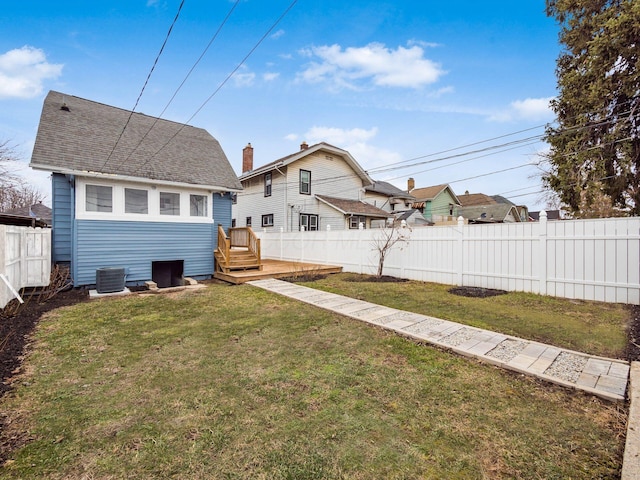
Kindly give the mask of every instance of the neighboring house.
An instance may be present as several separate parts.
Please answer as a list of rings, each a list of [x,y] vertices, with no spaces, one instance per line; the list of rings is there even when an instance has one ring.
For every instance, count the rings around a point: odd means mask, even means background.
[[[561,220],[563,219],[561,213],[561,211],[556,209],[557,210],[546,210],[547,216],[547,220],[553,221],[556,220]],[[529,213],[529,217],[530,221],[539,221],[539,219],[540,211],[532,211],[530,212]]]
[[[3,214],[12,215],[16,215],[36,219],[41,225],[52,226],[52,209],[41,203],[41,202],[30,206],[17,208],[2,212]]]
[[[458,196],[461,206],[458,214],[471,224],[478,223],[502,223],[525,222],[529,221],[529,213],[526,206],[519,206],[505,198],[500,196],[489,196],[481,193],[471,194],[467,190],[465,194]]]
[[[374,181],[373,184],[365,187],[365,201],[390,213],[401,212],[412,210],[412,205],[416,200],[414,196],[396,187],[390,183],[382,181]]]
[[[213,253],[217,243],[217,225],[230,227],[232,193],[240,191],[241,186],[218,141],[203,129],[152,117],[52,91],[45,99],[30,166],[35,169],[52,172],[52,208],[53,212],[52,255],[54,263],[69,264],[75,287],[96,284],[96,270],[105,267],[124,267],[127,283],[131,285],[153,280],[163,286],[185,276],[208,279],[214,272]]]
[[[425,219],[421,212],[416,209],[411,209],[406,211],[400,212],[395,212],[394,215],[395,221],[398,222],[405,221],[407,225],[414,227],[415,226],[430,226],[434,224]]]
[[[458,215],[458,209],[460,205],[458,198],[448,184],[444,184],[420,188],[415,188],[414,178],[409,178],[408,183],[408,192],[416,199],[412,206],[420,211],[426,220],[434,224],[443,224],[455,222]]]
[[[372,185],[373,181],[350,154],[344,150],[323,142],[310,146],[303,142],[299,151],[258,168],[253,169],[253,147],[249,144],[243,150],[243,172],[239,179],[244,190],[237,195],[236,203],[233,207],[234,224],[239,227],[250,226],[256,229],[295,231],[301,230],[358,229],[361,223],[364,228],[371,228],[371,222],[390,217],[387,212],[362,200],[365,187]]]

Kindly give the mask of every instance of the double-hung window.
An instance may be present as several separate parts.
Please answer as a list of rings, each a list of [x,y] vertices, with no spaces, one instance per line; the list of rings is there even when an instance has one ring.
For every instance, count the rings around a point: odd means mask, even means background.
[[[311,231],[318,231],[318,215],[308,214],[300,214],[300,230]]]
[[[311,195],[311,172],[307,170],[302,170],[301,168],[300,173],[300,181],[299,179],[300,186],[299,190],[300,194],[304,194]]]
[[[271,196],[272,190],[272,174],[270,171],[269,173],[265,173],[264,178],[264,196],[267,197]]]
[[[366,218],[363,216],[351,216],[349,219],[350,222],[349,227],[351,229],[357,229],[359,228],[359,224],[362,223],[364,228],[365,226],[366,228]]]

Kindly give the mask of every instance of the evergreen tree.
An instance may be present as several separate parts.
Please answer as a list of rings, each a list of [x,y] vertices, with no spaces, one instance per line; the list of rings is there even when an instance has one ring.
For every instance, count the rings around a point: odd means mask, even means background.
[[[542,176],[545,187],[555,191],[567,210],[578,218],[617,214],[640,215],[640,0],[546,0],[547,15],[555,18],[561,26],[559,39],[564,48],[557,61],[558,97],[551,103],[557,117],[557,125],[547,128],[546,139],[551,148],[548,158],[551,170]]]

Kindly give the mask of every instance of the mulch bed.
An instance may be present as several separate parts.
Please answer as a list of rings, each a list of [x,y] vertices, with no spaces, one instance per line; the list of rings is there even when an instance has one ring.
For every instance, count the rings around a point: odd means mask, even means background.
[[[11,379],[20,367],[25,346],[28,342],[39,318],[48,311],[60,307],[74,304],[88,299],[86,292],[81,289],[72,289],[57,294],[43,303],[38,303],[35,294],[31,296],[24,295],[25,304],[20,309],[16,315],[7,316],[4,309],[0,313],[0,398],[11,386]],[[13,300],[5,310],[9,310],[18,300]]]
[[[468,297],[483,298],[506,294],[507,292],[503,290],[485,288],[477,287],[456,287],[449,289],[449,292],[456,295]]]

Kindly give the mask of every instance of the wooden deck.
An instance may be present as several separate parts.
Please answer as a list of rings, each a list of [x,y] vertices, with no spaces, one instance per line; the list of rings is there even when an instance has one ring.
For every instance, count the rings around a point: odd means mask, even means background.
[[[234,284],[240,284],[250,281],[271,278],[279,278],[292,277],[306,275],[320,275],[343,272],[341,266],[324,265],[286,261],[262,259],[262,270],[241,270],[223,273],[224,272],[215,272],[213,277]]]

